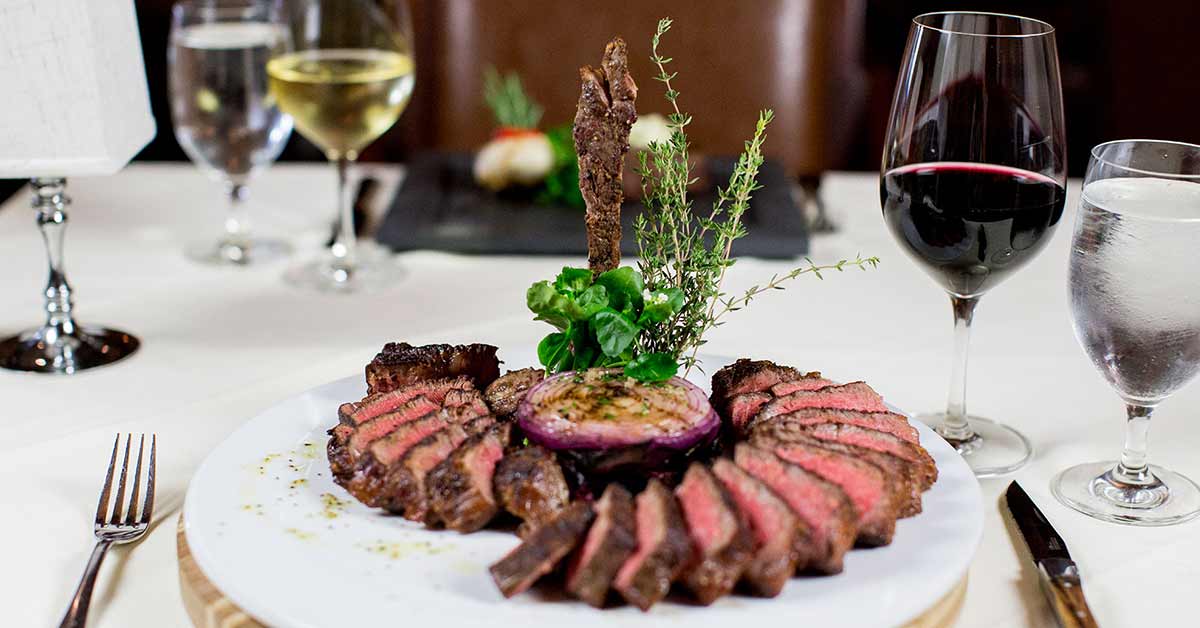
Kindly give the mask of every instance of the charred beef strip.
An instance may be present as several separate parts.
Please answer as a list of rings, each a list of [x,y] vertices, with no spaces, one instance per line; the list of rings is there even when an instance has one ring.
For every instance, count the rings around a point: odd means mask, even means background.
[[[890,412],[879,394],[864,382],[854,382],[848,384],[826,387],[816,390],[801,390],[775,399],[762,407],[755,420],[760,421],[767,421],[777,416],[790,413],[800,409],[811,408],[854,410],[865,412]]]
[[[517,547],[489,568],[497,586],[505,597],[511,597],[526,590],[543,575],[547,574],[581,542],[594,517],[591,505],[582,501],[577,501],[568,506],[547,522],[535,530]]]
[[[617,572],[613,586],[628,602],[645,611],[666,596],[672,583],[693,560],[693,549],[680,508],[670,490],[657,480],[651,480],[644,491],[636,497],[636,527],[637,547]]]
[[[619,266],[621,231],[620,213],[623,196],[622,176],[625,155],[629,148],[629,132],[637,117],[635,106],[637,87],[628,71],[626,44],[621,38],[615,38],[606,47],[600,68],[585,66],[580,69],[581,91],[573,128],[573,136],[579,167],[579,187],[585,202],[589,267],[596,275]]]
[[[936,465],[932,458],[924,448],[887,433],[846,424],[827,423],[805,427],[812,436],[821,440],[843,443],[893,455],[913,463],[918,471],[918,479],[922,490],[927,490],[936,482],[938,473]]]
[[[431,508],[438,519],[448,528],[463,533],[473,532],[480,529],[493,519],[499,510],[493,488],[493,480],[495,468],[508,444],[511,428],[509,424],[496,424],[472,436],[431,471],[426,478]],[[471,429],[477,428],[472,422]]]
[[[332,476],[339,485],[343,485],[348,482],[354,471],[354,460],[350,453],[348,446],[349,440],[353,434],[353,428],[347,425],[341,424],[335,426],[327,432],[330,436],[327,446],[327,457],[329,461]]]
[[[414,384],[431,380],[467,376],[477,388],[483,389],[499,376],[499,362],[496,357],[497,347],[484,344],[476,344],[455,346],[444,344],[413,346],[407,343],[387,343],[380,352],[366,367],[365,371],[369,394],[384,393]]]
[[[566,591],[597,609],[603,607],[617,572],[637,546],[634,498],[624,487],[616,483],[608,485],[600,499],[593,504],[595,519],[585,539],[569,565],[566,580]]]
[[[744,580],[755,594],[766,597],[776,597],[787,581],[797,570],[805,568],[815,555],[816,550],[807,528],[790,507],[765,485],[728,459],[722,458],[715,461],[712,466],[713,473],[723,484],[737,508],[748,519],[755,542],[754,553],[743,575]]]
[[[416,397],[422,396],[439,404],[444,400],[447,392],[454,389],[465,390],[475,388],[468,377],[457,377],[417,382],[389,392],[369,395],[360,401],[344,403],[338,408],[339,422],[351,425],[358,425],[383,414],[392,412]]]
[[[858,514],[858,527],[857,544],[864,546],[881,546],[890,544],[893,536],[901,502],[907,496],[902,493],[894,479],[885,475],[879,467],[858,458],[826,449],[817,445],[795,443],[776,447],[772,450],[782,459],[817,475],[840,488],[850,499]]]
[[[499,420],[508,420],[512,418],[528,390],[543,380],[546,372],[540,368],[527,368],[522,370],[511,371],[501,376],[486,388],[484,394],[486,403]]]
[[[809,433],[810,426],[800,423],[783,420],[778,420],[769,423],[757,425],[750,436],[750,442],[772,447],[782,444],[801,443],[823,447],[828,450],[851,456],[873,464],[882,470],[899,485],[898,490],[905,498],[901,500],[898,513],[900,517],[909,517],[920,513],[922,509],[921,469],[920,465],[888,453],[829,440],[823,440],[816,438]]]
[[[823,423],[842,423],[886,432],[916,445],[920,444],[919,433],[903,415],[890,412],[863,412],[847,410],[836,410],[820,408],[806,408],[773,417],[752,420],[746,432],[753,431],[758,424],[774,421],[783,421],[807,425],[815,425]]]
[[[685,571],[682,581],[694,594],[701,604],[708,605],[731,592],[754,557],[755,542],[747,520],[738,509],[722,484],[705,465],[697,462],[692,464],[675,490],[692,543],[697,552],[696,562]]]
[[[834,574],[842,572],[844,554],[853,546],[857,533],[857,511],[841,488],[802,468],[784,461],[769,450],[759,448],[746,443],[740,443],[735,450],[736,464],[761,481],[782,498],[808,527],[819,552],[809,567],[821,573]]]
[[[525,538],[545,521],[553,517],[565,507],[570,499],[568,487],[554,453],[540,446],[527,446],[508,453],[496,464],[494,476],[494,489],[500,504],[505,510],[523,521],[517,532],[520,537]]]

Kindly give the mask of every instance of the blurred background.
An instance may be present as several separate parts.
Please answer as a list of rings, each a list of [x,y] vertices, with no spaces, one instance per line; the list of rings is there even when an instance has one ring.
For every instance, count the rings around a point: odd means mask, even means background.
[[[597,62],[604,43],[615,33],[626,38],[642,94],[637,105],[641,113],[666,110],[659,85],[650,79],[649,40],[657,18],[668,14],[678,22],[667,47],[675,59],[682,105],[697,118],[691,132],[699,151],[736,154],[750,132],[755,110],[769,106],[778,114],[766,149],[797,179],[819,177],[824,170],[877,170],[893,88],[911,17],[923,12],[954,9],[1016,13],[1045,20],[1056,26],[1062,71],[1071,176],[1082,176],[1090,146],[1113,138],[1148,137],[1200,143],[1199,83],[1179,72],[1195,56],[1194,25],[1200,22],[1200,2],[1185,0],[1131,2],[1124,0],[769,0],[737,1],[645,0],[598,12],[595,2],[580,0],[412,0],[418,75],[413,101],[397,125],[364,153],[363,160],[399,162],[425,149],[473,150],[485,142],[495,125],[480,93],[484,67],[520,73],[529,92],[545,106],[544,126],[571,121],[578,92],[576,67]],[[139,161],[186,160],[173,134],[167,96],[167,46],[172,0],[136,0],[157,136],[138,156]],[[312,145],[295,133],[281,160],[324,160]]]

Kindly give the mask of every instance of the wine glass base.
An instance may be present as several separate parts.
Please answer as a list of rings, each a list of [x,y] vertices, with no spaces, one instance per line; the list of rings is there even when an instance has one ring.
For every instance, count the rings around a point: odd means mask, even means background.
[[[351,269],[343,268],[332,255],[326,255],[288,269],[284,276],[286,282],[300,288],[322,292],[339,293],[365,293],[376,292],[386,288],[402,279],[404,275],[403,269],[397,264],[395,256],[389,251],[381,247],[368,246],[359,248],[356,257],[356,265]]]
[[[185,254],[190,260],[208,265],[238,267],[261,265],[277,261],[292,254],[292,246],[284,240],[264,238],[254,238],[240,244],[236,244],[226,241],[207,241],[190,243],[185,248]]]
[[[1117,461],[1104,461],[1077,465],[1060,472],[1051,482],[1052,493],[1063,504],[1086,515],[1109,522],[1139,526],[1165,526],[1185,522],[1200,516],[1200,487],[1187,477],[1155,465],[1149,465],[1150,472],[1157,481],[1148,487],[1115,482],[1110,473],[1116,467]]]
[[[1010,427],[985,418],[974,416],[967,416],[970,434],[967,438],[949,438],[944,432],[943,427],[946,416],[944,412],[918,415],[916,418],[928,425],[951,444],[963,457],[978,478],[996,477],[1012,473],[1020,469],[1031,459],[1033,452],[1032,444],[1023,434]]]
[[[76,372],[108,365],[127,357],[136,351],[140,345],[139,339],[123,331],[103,328],[76,327],[72,333],[64,334],[54,327],[45,327],[0,341],[0,368],[17,371],[52,374],[72,374]]]

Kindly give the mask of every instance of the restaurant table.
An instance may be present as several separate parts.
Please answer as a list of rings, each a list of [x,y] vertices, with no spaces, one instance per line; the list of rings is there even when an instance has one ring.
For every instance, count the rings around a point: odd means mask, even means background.
[[[294,289],[280,279],[287,262],[240,270],[195,265],[183,256],[184,241],[218,231],[224,209],[219,189],[188,164],[134,164],[114,177],[71,180],[66,259],[81,322],[119,326],[141,337],[144,346],[132,359],[69,378],[0,372],[0,626],[45,626],[57,624],[91,551],[91,521],[114,433],[153,432],[159,436],[156,525],[140,545],[116,547],[103,566],[91,612],[91,626],[123,628],[188,626],[178,587],[174,531],[190,476],[209,451],[248,419],[291,394],[359,372],[386,340],[401,339],[416,343],[485,341],[505,348],[534,345],[547,329],[524,310],[527,286],[583,259],[536,257],[467,257],[419,250],[399,256],[408,276],[386,292],[351,296],[316,294]],[[1001,496],[1010,479],[1018,479],[1067,540],[1083,574],[1085,590],[1101,626],[1197,626],[1194,596],[1200,583],[1200,521],[1167,528],[1133,528],[1096,521],[1061,506],[1049,493],[1050,477],[1068,465],[1117,456],[1123,435],[1123,407],[1075,342],[1067,310],[1066,261],[1080,182],[1071,181],[1066,213],[1045,251],[984,298],[976,316],[969,379],[970,411],[1016,425],[1035,442],[1035,458],[1011,478],[983,480],[984,537],[972,564],[959,626],[1044,626],[1052,623],[1021,541],[1001,511]],[[947,297],[899,250],[881,219],[876,174],[830,173],[821,190],[840,231],[812,239],[811,259],[822,264],[861,253],[882,258],[878,270],[799,278],[784,291],[766,294],[712,333],[706,352],[775,359],[840,380],[866,379],[893,404],[912,412],[944,408],[951,360],[952,326]],[[249,187],[258,230],[292,237],[299,255],[310,254],[327,234],[335,186],[332,171],[315,165],[277,165]],[[7,334],[38,324],[45,274],[44,255],[26,193],[21,192],[0,208],[0,333]],[[1151,426],[1150,460],[1200,479],[1200,384],[1193,382],[1161,405]],[[728,272],[727,289],[737,291],[787,269],[788,264],[744,259]],[[393,186],[401,171],[384,168],[384,178]]]

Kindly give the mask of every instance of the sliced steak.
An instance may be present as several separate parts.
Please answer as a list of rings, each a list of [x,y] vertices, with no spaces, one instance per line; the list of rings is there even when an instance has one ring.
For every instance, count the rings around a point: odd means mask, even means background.
[[[841,488],[802,468],[784,461],[770,451],[741,442],[735,449],[735,462],[742,468],[761,481],[782,498],[808,527],[819,552],[809,567],[821,573],[835,574],[841,572],[844,554],[853,546],[857,533],[857,514],[853,505]]]
[[[744,580],[756,594],[767,597],[777,596],[789,578],[799,569],[804,569],[814,556],[816,548],[812,543],[807,528],[790,507],[766,486],[728,459],[722,458],[715,461],[712,466],[713,473],[721,481],[739,510],[748,519],[755,541],[754,553],[743,575]]]
[[[671,492],[660,481],[652,479],[636,499],[636,528],[637,546],[634,553],[620,566],[612,586],[630,603],[645,611],[666,596],[672,583],[692,560],[693,549],[680,508]]]
[[[358,425],[350,439],[349,446],[351,455],[356,457],[366,450],[371,443],[389,434],[402,424],[411,422],[433,413],[441,408],[441,403],[422,396],[418,396],[403,404],[395,411],[383,414]]]
[[[349,451],[348,442],[353,433],[353,428],[347,425],[339,424],[328,431],[330,438],[327,444],[327,456],[329,461],[332,477],[340,483],[348,481],[354,470],[354,460]]]
[[[802,373],[793,368],[776,364],[769,361],[754,361],[742,358],[718,371],[712,376],[712,393],[713,405],[720,410],[725,402],[740,394],[766,391],[778,383],[805,377]]]
[[[723,415],[728,423],[729,433],[733,435],[742,434],[764,406],[775,398],[770,392],[750,392],[738,395],[729,400],[726,404]]]
[[[470,411],[478,416],[490,414],[490,410],[486,403],[482,394],[477,390],[472,389],[468,390],[453,390],[447,393],[446,397],[443,403],[446,408],[460,408]]]
[[[553,571],[556,565],[580,543],[592,521],[594,515],[591,507],[587,502],[579,501],[571,504],[537,529],[518,546],[490,568],[491,575],[504,597],[511,597],[528,589],[540,577]]]
[[[350,402],[342,404],[338,410],[339,422],[352,425],[358,425],[383,414],[395,411],[414,398],[421,396],[441,404],[449,390],[466,390],[474,388],[468,377],[458,377],[417,382],[389,392],[369,395],[359,402]]]
[[[770,391],[775,397],[784,396],[799,391],[810,391],[817,390],[837,384],[822,377],[820,373],[812,372],[804,375],[798,378],[781,382],[771,387]]]
[[[636,549],[637,543],[634,498],[621,484],[611,483],[593,506],[595,519],[586,537],[569,566],[566,581],[566,591],[597,609],[603,607],[614,579],[620,567]]]
[[[511,371],[501,376],[486,388],[484,395],[487,405],[498,418],[506,420],[514,415],[520,402],[524,399],[526,392],[544,379],[545,371],[540,368],[527,368],[522,370]]]
[[[400,426],[390,434],[374,442],[355,462],[355,468],[348,481],[340,482],[343,487],[362,503],[372,507],[383,506],[389,498],[389,492],[386,481],[390,468],[406,454],[408,450],[428,436],[447,427],[450,423],[440,414],[433,414],[423,418]]]
[[[846,385],[830,386],[813,391],[798,391],[775,399],[762,408],[755,420],[764,421],[805,408],[841,409],[868,412],[889,412],[887,406],[876,392],[863,382],[854,382]]]
[[[436,513],[431,510],[426,484],[427,475],[466,440],[468,435],[461,425],[449,425],[444,429],[434,432],[409,449],[400,460],[389,468],[385,483],[387,498],[383,505],[385,509],[408,519],[431,525],[437,522]]]
[[[928,490],[937,480],[938,472],[935,462],[924,448],[887,433],[846,424],[827,423],[806,427],[807,431],[818,439],[843,443],[890,454],[914,463],[918,470],[918,478],[922,490]]]
[[[518,531],[518,535],[524,538],[543,522],[551,518],[564,508],[569,500],[569,491],[561,468],[552,452],[540,446],[527,446],[504,455],[495,468],[494,488],[500,504],[507,511],[524,521]]]
[[[752,443],[773,447],[782,444],[803,443],[822,447],[829,450],[849,455],[871,463],[883,470],[886,475],[896,480],[899,485],[899,490],[905,497],[900,503],[899,516],[904,517],[912,516],[921,512],[922,488],[920,477],[922,472],[920,465],[891,454],[829,440],[823,440],[816,438],[809,433],[809,427],[801,423],[785,421],[774,421],[754,427],[750,438]]]
[[[752,420],[750,427],[752,431],[756,424],[768,421],[782,421],[793,422],[805,425],[814,425],[824,423],[843,423],[890,433],[899,438],[920,445],[919,433],[903,415],[890,412],[863,412],[847,410],[837,410],[818,408],[806,408],[770,418]]]
[[[675,490],[693,546],[697,551],[696,562],[685,571],[682,581],[694,594],[701,604],[708,605],[731,592],[754,557],[755,542],[748,522],[738,509],[722,484],[705,465],[697,462],[692,464]]]
[[[468,377],[477,388],[483,389],[499,376],[499,362],[496,357],[497,347],[484,344],[475,344],[455,346],[444,344],[414,346],[407,343],[387,343],[377,355],[366,367],[365,371],[369,394],[384,393],[425,381],[463,376]]]
[[[499,510],[493,488],[493,480],[495,468],[508,444],[511,426],[507,424],[498,424],[487,428],[471,437],[430,472],[426,479],[431,507],[437,518],[448,528],[464,533],[472,532],[480,529],[493,519]],[[468,427],[474,428],[473,422]]]
[[[886,475],[879,467],[851,455],[835,452],[812,444],[796,443],[774,448],[774,452],[782,459],[805,469],[838,486],[850,499],[858,514],[858,534],[856,540],[859,545],[870,546],[880,546],[889,544],[893,536],[901,502],[908,497],[901,492],[896,481]]]

